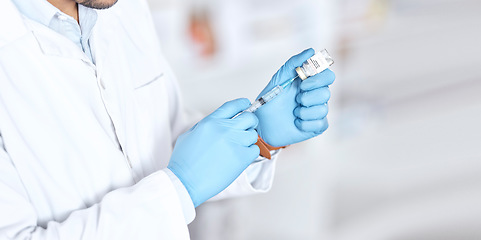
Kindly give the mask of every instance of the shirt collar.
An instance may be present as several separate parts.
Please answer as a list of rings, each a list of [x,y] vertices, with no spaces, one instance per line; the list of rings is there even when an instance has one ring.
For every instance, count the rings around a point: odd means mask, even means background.
[[[90,37],[93,29],[96,23],[97,19],[97,13],[94,9],[88,8],[78,3],[78,7],[80,26],[82,34],[82,40],[87,41]]]
[[[27,17],[48,27],[51,27],[51,22],[54,17],[61,15],[65,16],[65,18],[71,18],[71,16],[66,15],[57,8],[51,4],[46,0],[13,0],[13,2],[21,13]],[[97,19],[97,14],[95,10],[85,7],[78,3],[78,8],[80,25],[82,32],[86,32],[89,37]]]

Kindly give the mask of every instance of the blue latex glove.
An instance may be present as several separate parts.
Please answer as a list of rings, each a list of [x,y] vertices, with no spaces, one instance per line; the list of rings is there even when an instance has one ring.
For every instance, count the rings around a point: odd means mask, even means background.
[[[335,76],[331,70],[327,69],[326,70],[303,81],[298,78],[279,95],[274,99],[258,109],[255,113],[259,120],[257,129],[260,136],[266,143],[276,147],[284,146],[300,142],[309,139],[318,135],[325,131],[328,127],[327,117],[328,107],[327,103],[330,97],[330,91],[328,86],[333,83]],[[301,53],[292,57],[281,67],[258,97],[259,98],[273,88],[297,76],[295,68],[302,65],[302,63],[314,55],[314,49],[307,49]]]
[[[243,113],[234,119],[231,118],[248,107],[250,103],[248,99],[238,99],[226,103],[198,123],[192,128],[177,139],[168,167],[179,179],[183,183],[196,207],[223,190],[233,182],[259,155],[259,148],[255,145],[258,136],[255,128],[258,123],[257,117],[252,113],[247,112]]]

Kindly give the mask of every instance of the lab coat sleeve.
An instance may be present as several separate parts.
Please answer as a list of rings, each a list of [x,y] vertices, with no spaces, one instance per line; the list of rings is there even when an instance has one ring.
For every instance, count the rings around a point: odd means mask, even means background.
[[[80,209],[72,212],[69,217],[61,222],[49,221],[46,227],[37,226],[37,217],[35,209],[31,203],[15,167],[3,146],[3,142],[0,135],[0,239],[114,239],[189,239],[188,231],[176,191],[167,174],[161,171],[152,174],[133,186],[115,190],[105,195],[101,202],[85,209]]]
[[[195,211],[195,207],[191,198],[187,190],[183,184],[180,180],[170,169],[166,168],[162,170],[169,176],[169,177],[172,182],[177,193],[183,210],[184,218],[186,220],[186,224],[188,224],[194,220],[196,214]]]
[[[178,137],[192,127],[204,117],[200,112],[189,109],[184,106],[180,89],[176,77],[167,61],[162,57],[161,59],[163,70],[166,75],[166,82],[165,82],[168,94],[169,108],[169,112],[171,133],[171,140],[172,146],[175,146],[175,143]]]
[[[272,160],[264,159],[258,159],[260,160],[253,163],[228,187],[223,191],[209,200],[209,201],[213,201],[220,200],[228,198],[244,196],[259,193],[264,193],[270,190],[273,182],[275,170],[276,160],[278,156],[278,152],[272,155]]]

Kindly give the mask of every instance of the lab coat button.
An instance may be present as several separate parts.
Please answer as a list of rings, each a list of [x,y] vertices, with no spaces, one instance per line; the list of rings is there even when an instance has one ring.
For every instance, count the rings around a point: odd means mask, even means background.
[[[58,19],[62,21],[66,21],[67,19],[67,17],[62,15],[58,15]]]
[[[105,90],[106,88],[103,80],[101,79],[99,79],[99,83],[102,89]]]
[[[128,155],[125,155],[125,157],[130,168],[134,168],[132,166],[132,163]]]

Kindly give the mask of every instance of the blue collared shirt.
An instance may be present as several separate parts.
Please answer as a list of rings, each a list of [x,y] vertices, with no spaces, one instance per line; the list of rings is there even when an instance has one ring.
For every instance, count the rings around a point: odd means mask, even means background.
[[[13,0],[13,2],[24,16],[42,24],[71,40],[84,52],[93,63],[96,63],[92,56],[89,40],[97,20],[97,12],[93,9],[85,7],[82,5],[78,4],[79,23],[72,17],[62,12],[45,0]]]

